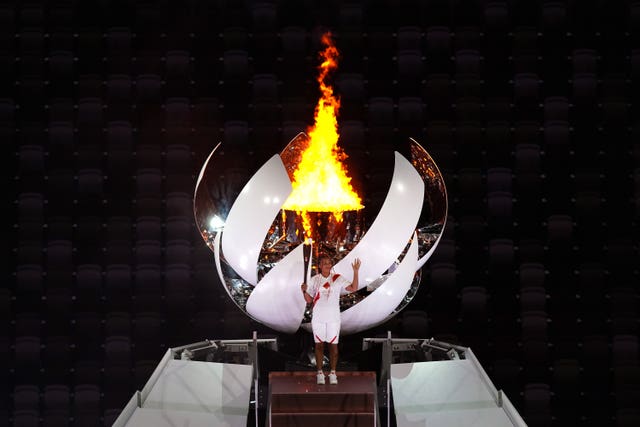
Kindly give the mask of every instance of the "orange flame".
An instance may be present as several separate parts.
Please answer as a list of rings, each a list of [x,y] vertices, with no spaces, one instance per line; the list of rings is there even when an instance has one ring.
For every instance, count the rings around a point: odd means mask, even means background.
[[[322,61],[319,67],[318,81],[320,86],[321,96],[315,108],[314,125],[306,129],[311,141],[301,155],[301,160],[293,174],[292,192],[282,208],[296,211],[302,214],[306,236],[311,237],[310,221],[306,212],[332,212],[337,221],[342,221],[342,212],[363,209],[360,196],[352,189],[351,180],[341,162],[348,157],[337,145],[339,136],[337,118],[340,102],[337,96],[334,96],[333,89],[326,81],[328,74],[337,68],[339,53],[332,40],[330,33],[325,33],[321,40],[325,48],[320,54]]]

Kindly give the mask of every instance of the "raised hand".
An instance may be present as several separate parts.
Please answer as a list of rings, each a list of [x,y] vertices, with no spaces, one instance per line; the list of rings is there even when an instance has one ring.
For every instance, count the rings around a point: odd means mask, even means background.
[[[351,265],[354,271],[354,272],[358,271],[361,265],[361,260],[360,262],[359,258],[355,258]]]
[[[306,292],[307,288],[307,284],[306,283],[302,283],[304,284],[301,284],[301,288],[302,292]]]

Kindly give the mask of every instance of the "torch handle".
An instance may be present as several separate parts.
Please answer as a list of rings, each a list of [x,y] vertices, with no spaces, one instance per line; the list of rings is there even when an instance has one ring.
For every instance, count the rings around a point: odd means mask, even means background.
[[[307,273],[310,260],[311,250],[311,244],[305,243],[303,245],[303,260],[304,264],[303,279],[302,283],[306,283],[307,277]]]

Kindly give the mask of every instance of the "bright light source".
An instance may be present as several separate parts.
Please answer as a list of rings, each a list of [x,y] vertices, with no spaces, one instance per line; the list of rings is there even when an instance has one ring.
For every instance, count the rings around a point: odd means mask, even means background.
[[[212,231],[218,231],[224,228],[225,223],[219,216],[215,215],[209,220],[209,225]]]

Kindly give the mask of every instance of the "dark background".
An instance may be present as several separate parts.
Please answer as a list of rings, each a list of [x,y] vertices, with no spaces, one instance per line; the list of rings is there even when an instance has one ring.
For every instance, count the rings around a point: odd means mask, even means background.
[[[356,186],[364,192],[365,205],[375,207],[386,195],[392,151],[412,135],[432,154],[445,176],[449,197],[449,218],[441,245],[423,270],[423,285],[409,307],[392,321],[361,336],[379,335],[389,328],[395,336],[431,337],[472,347],[498,388],[503,388],[530,425],[639,425],[640,375],[638,352],[638,219],[640,211],[640,141],[637,105],[640,67],[640,3],[636,1],[375,1],[193,1],[108,1],[0,2],[0,140],[8,150],[8,260],[0,300],[0,425],[31,426],[110,425],[135,389],[140,389],[167,348],[209,338],[246,338],[255,329],[266,335],[274,333],[248,320],[229,300],[217,279],[211,256],[193,224],[191,198],[199,167],[218,140],[238,159],[219,171],[221,183],[235,189],[265,160],[311,123],[318,94],[315,73],[321,31],[331,29],[343,58],[332,81],[342,99],[340,143],[347,153]],[[305,338],[281,336],[283,349],[297,357]],[[341,345],[358,347],[360,335]]]

